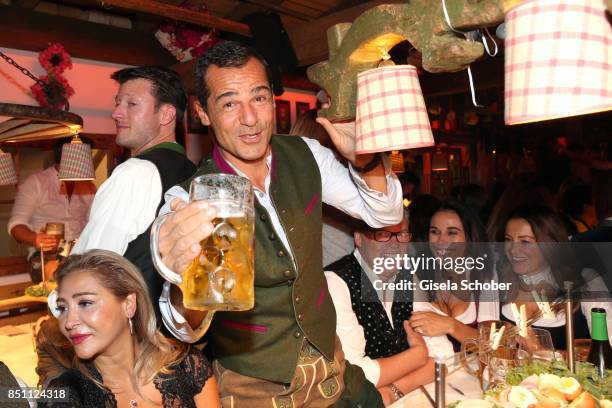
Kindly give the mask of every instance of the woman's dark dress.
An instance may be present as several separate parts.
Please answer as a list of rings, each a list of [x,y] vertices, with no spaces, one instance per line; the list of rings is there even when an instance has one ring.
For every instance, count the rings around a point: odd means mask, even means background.
[[[162,407],[167,408],[195,408],[193,397],[200,393],[207,379],[212,376],[212,367],[205,357],[196,349],[192,348],[181,362],[170,368],[174,371],[170,374],[158,374],[154,379],[154,384],[162,396]],[[58,407],[62,408],[69,407],[88,408],[117,407],[117,402],[112,392],[102,389],[76,369],[71,369],[49,383],[49,388],[67,388],[69,395],[69,402],[39,402],[37,407]],[[88,367],[96,379],[102,382],[102,377],[91,363]]]

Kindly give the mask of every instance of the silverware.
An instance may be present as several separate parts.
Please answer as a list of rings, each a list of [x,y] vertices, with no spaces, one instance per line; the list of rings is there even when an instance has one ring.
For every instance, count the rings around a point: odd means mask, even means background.
[[[435,407],[435,402],[427,390],[422,384],[421,386],[419,386],[420,389],[424,394],[430,403],[432,407]]]
[[[460,390],[460,389],[449,383],[448,382],[448,386],[455,391],[464,396],[465,396],[465,393]]]

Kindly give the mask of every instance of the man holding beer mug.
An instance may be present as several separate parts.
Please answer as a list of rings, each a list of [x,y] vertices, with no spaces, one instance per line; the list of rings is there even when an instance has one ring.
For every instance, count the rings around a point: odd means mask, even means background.
[[[348,169],[339,163],[332,152],[314,140],[292,136],[272,135],[275,109],[268,66],[257,52],[241,44],[229,41],[218,44],[197,61],[196,84],[200,106],[196,107],[200,119],[214,131],[215,145],[212,155],[202,162],[196,176],[217,173],[227,173],[249,178],[255,192],[254,217],[255,303],[252,309],[244,311],[216,311],[211,330],[215,372],[219,385],[223,406],[256,407],[291,406],[327,406],[349,400],[359,400],[367,407],[382,406],[380,396],[358,368],[346,363],[335,330],[335,312],[323,272],[321,240],[321,203],[325,202],[363,220],[375,228],[398,223],[402,218],[401,188],[386,159],[378,155],[354,155],[354,124],[333,125],[325,119],[317,119],[330,134],[337,149],[351,163]],[[209,253],[199,245],[217,232],[216,208],[207,200],[188,200],[189,183],[168,190],[166,210],[174,211],[161,222],[158,244],[163,263],[177,274],[185,272],[196,258],[204,264],[212,262],[219,252]],[[164,299],[160,299],[163,321],[174,335],[186,342],[193,342],[203,335],[203,330],[197,328],[207,312],[183,309],[180,290],[173,285],[170,302],[163,308]]]
[[[87,222],[89,213],[96,191],[95,185],[90,181],[65,181],[59,180],[58,175],[62,146],[70,142],[69,138],[57,140],[54,146],[54,164],[43,170],[32,174],[20,183],[15,198],[15,202],[8,224],[8,231],[17,241],[28,246],[28,260],[31,266],[30,275],[33,282],[38,284],[42,279],[40,252],[54,251],[58,248],[61,238],[69,241],[77,239]],[[60,235],[55,231],[47,230],[47,223],[63,224],[63,231]]]

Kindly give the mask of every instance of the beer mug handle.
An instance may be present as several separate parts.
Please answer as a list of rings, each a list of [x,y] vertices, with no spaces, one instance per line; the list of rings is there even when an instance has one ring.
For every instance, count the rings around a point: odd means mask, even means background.
[[[172,212],[158,216],[154,221],[151,228],[150,243],[150,250],[153,263],[159,274],[167,281],[175,285],[180,285],[182,282],[182,276],[173,271],[164,264],[160,256],[158,243],[159,231],[161,227],[166,220],[168,216],[172,214]]]
[[[478,359],[481,357],[478,354],[478,343],[477,339],[467,339],[461,343],[461,363],[464,369],[470,374],[478,378],[479,374],[478,370],[473,370],[468,363],[468,358],[474,358],[471,356],[469,356],[468,351],[474,351],[473,346],[477,347],[475,351]]]

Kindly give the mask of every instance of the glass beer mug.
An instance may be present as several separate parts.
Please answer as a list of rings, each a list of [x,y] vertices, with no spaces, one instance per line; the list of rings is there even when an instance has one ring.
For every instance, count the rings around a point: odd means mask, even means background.
[[[485,370],[490,363],[492,357],[500,358],[507,349],[516,349],[516,336],[510,333],[514,325],[508,322],[496,320],[483,321],[478,323],[478,339],[467,339],[461,343],[461,361],[464,369],[470,374],[478,378],[483,391],[487,389],[489,380],[485,374]],[[505,332],[497,350],[492,350],[491,345],[491,332],[492,324],[495,324],[496,331],[505,325]],[[470,354],[474,353],[474,359]]]
[[[159,230],[168,214],[158,217],[154,223],[151,234],[151,249],[154,265],[162,276],[171,283],[179,286],[182,292],[184,306],[189,309],[220,311],[233,311],[248,310],[254,307],[254,216],[253,193],[252,185],[247,178],[225,174],[210,174],[194,178],[191,183],[189,197],[190,201],[205,200],[216,210],[216,216],[213,220],[214,229],[210,236],[201,241],[201,252],[180,275],[164,265],[160,257],[157,243]]]

